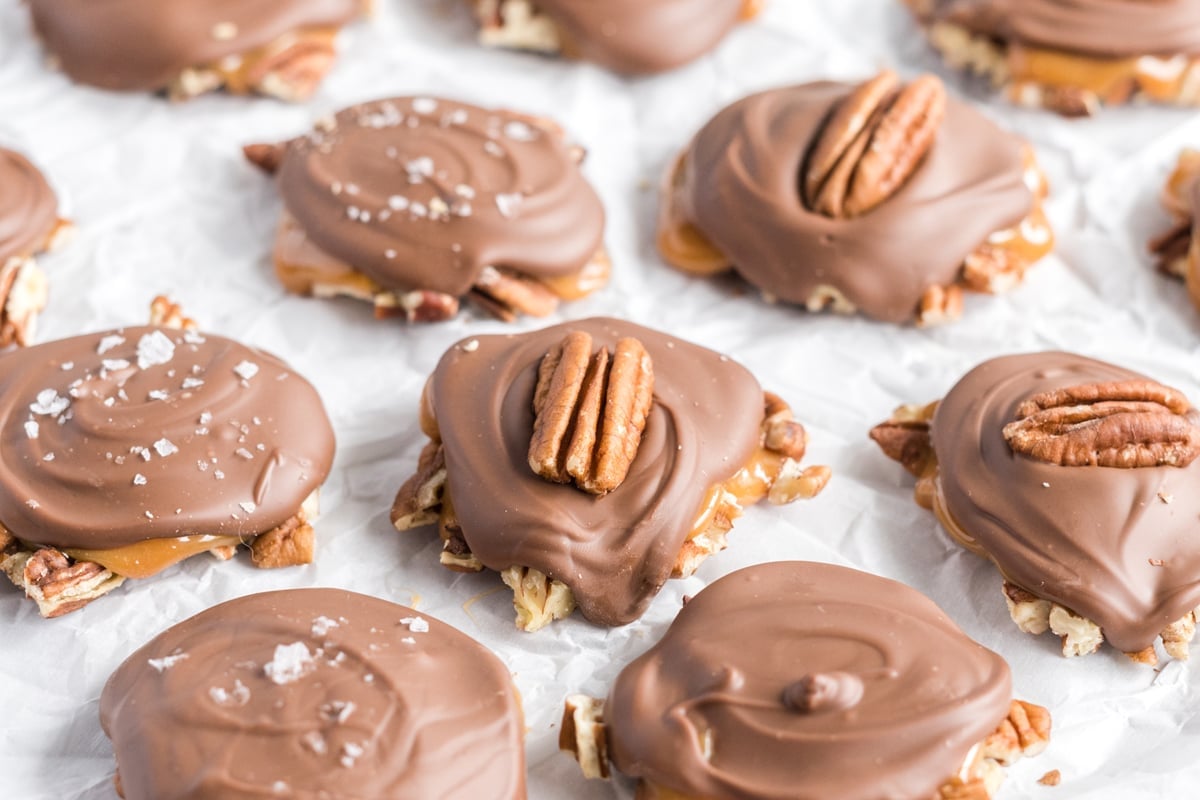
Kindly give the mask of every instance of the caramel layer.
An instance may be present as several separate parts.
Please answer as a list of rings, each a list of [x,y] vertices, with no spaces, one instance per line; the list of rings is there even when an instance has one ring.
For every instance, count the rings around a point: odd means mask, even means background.
[[[239,537],[223,536],[195,535],[166,539],[154,539],[118,548],[103,549],[67,548],[63,551],[76,561],[94,562],[117,574],[127,578],[148,578],[189,557],[221,547],[236,546],[242,541]]]

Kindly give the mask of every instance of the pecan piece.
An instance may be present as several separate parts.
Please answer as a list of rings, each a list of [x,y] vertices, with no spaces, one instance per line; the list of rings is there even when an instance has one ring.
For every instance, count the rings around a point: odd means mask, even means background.
[[[1186,397],[1176,390],[1147,379],[1078,385],[1035,395],[1017,406],[1016,420],[1004,426],[1003,435],[1014,451],[1048,463],[1065,466],[1089,465],[1128,468],[1158,466],[1187,467],[1200,453],[1200,424]]]
[[[533,403],[535,422],[529,453],[530,469],[548,480],[563,483],[573,481],[582,490],[600,496],[620,486],[637,454],[652,401],[653,371],[650,357],[641,343],[632,337],[619,340],[611,359],[606,347],[592,355],[592,337],[584,332],[573,331],[541,360]]]
[[[810,149],[804,176],[804,192],[807,205],[816,212],[835,218],[851,218],[867,213],[897,192],[915,171],[931,148],[945,113],[946,95],[940,79],[928,74],[899,89],[895,73],[885,71],[858,87],[835,108]]]

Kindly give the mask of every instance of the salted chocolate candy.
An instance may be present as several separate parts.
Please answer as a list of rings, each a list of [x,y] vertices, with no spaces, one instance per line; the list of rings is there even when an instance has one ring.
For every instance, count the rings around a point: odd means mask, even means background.
[[[313,551],[312,521],[318,512],[317,491],[330,469],[334,448],[333,431],[315,389],[278,358],[222,337],[153,324],[85,335],[25,348],[0,358],[0,435],[4,444],[0,465],[0,569],[38,605],[43,617],[56,617],[75,610],[116,588],[127,578],[146,578],[190,556],[208,552],[229,559],[239,545],[249,545],[256,566],[277,567],[311,562]]]
[[[1049,741],[1050,717],[1045,708],[1012,699],[1010,668],[1000,656],[968,638],[930,599],[902,584],[845,567],[789,560],[748,567],[721,578],[689,600],[660,641],[621,672],[605,702],[578,695],[567,698],[559,745],[576,756],[588,777],[607,777],[608,766],[637,779],[639,800],[785,800],[804,798],[927,800],[931,798],[987,800],[1005,777],[1001,766],[1041,752]]]
[[[800,305],[811,311],[857,312],[888,322],[928,325],[957,319],[962,313],[962,289],[996,294],[1018,285],[1027,269],[1052,249],[1053,237],[1041,205],[1047,186],[1028,145],[967,106],[947,97],[939,79],[927,75],[905,85],[890,70],[860,84],[821,82],[774,89],[747,97],[724,109],[702,128],[669,170],[661,204],[657,246],[666,262],[688,273],[711,275],[733,270],[770,299]]]
[[[1174,218],[1176,225],[1150,243],[1150,248],[1157,258],[1162,272],[1183,281],[1193,304],[1200,309],[1200,242],[1196,239],[1197,215],[1200,211],[1200,151],[1189,148],[1183,151],[1162,192],[1162,203]]]
[[[284,207],[273,254],[277,275],[289,291],[321,297],[347,296],[373,303],[377,317],[402,316],[412,322],[440,321],[455,316],[464,297],[501,319],[513,320],[518,313],[542,316],[551,313],[562,299],[577,299],[606,284],[610,267],[602,242],[605,217],[601,202],[578,168],[584,151],[568,144],[561,129],[544,119],[429,97],[405,97],[362,103],[318,121],[312,133],[281,144],[246,146],[247,159],[277,176]]]
[[[614,627],[636,620],[669,577],[687,577],[708,556],[726,547],[726,534],[745,507],[765,498],[778,505],[817,495],[830,478],[828,467],[800,467],[808,436],[781,399],[762,390],[750,372],[725,356],[647,328],[614,319],[593,318],[520,335],[471,337],[449,348],[426,385],[421,404],[421,426],[429,439],[416,472],[399,490],[391,515],[399,531],[436,524],[443,542],[442,564],[460,571],[497,570],[513,591],[518,627],[532,632],[576,608],[592,623]]]
[[[670,70],[692,61],[711,51],[740,22],[756,16],[764,0],[470,0],[480,25],[479,39],[484,45],[580,58],[626,75],[650,74]]]
[[[1014,621],[1024,631],[1038,635],[1049,630],[1061,637],[1064,656],[1094,653],[1105,640],[1140,662],[1157,664],[1156,639],[1172,658],[1187,659],[1200,601],[1200,545],[1193,534],[1200,507],[1200,415],[1183,394],[1127,369],[1069,353],[1045,352],[995,358],[968,372],[938,404],[904,407],[870,434],[888,455],[903,463],[918,479],[916,497],[960,544],[994,562],[1003,577],[1003,592]]]
[[[1087,116],[1104,107],[1140,100],[1187,106],[1200,105],[1200,2],[1194,0],[939,0],[904,0],[925,28],[931,43],[950,66],[986,77],[1013,102],[1024,106],[1044,108],[1068,116]]]
[[[77,82],[112,90],[166,92],[174,99],[186,99],[221,89],[236,94],[261,94],[289,101],[302,101],[312,95],[336,59],[335,39],[340,28],[369,9],[370,0],[172,0],[168,2],[145,2],[141,0],[29,0],[35,32],[42,39],[54,63]]]
[[[340,589],[301,589],[257,594],[222,603],[166,630],[130,656],[112,675],[100,698],[100,722],[113,744],[118,768],[115,784],[124,800],[247,800],[274,797],[350,800],[360,798],[486,798],[525,800],[523,721],[519,698],[507,669],[495,655],[462,632],[407,607]]]
[[[47,279],[36,263],[35,256],[58,246],[72,227],[70,223],[59,217],[57,196],[39,170],[20,153],[0,147],[0,348],[14,344],[24,346],[34,337],[37,319],[47,302]]]

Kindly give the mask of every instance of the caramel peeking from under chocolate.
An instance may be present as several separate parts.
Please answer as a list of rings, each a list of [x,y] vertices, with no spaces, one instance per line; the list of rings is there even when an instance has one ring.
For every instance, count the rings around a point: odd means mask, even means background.
[[[561,483],[573,481],[580,489],[601,496],[621,486],[636,456],[653,397],[653,366],[644,346],[635,338],[626,337],[618,340],[610,363],[607,347],[592,354],[592,337],[584,331],[572,331],[541,360],[533,402],[534,430],[529,453],[530,468],[545,479]]]
[[[935,78],[919,79],[885,131],[890,84],[886,75],[861,87],[822,82],[771,90],[745,98],[720,112],[696,135],[675,166],[666,190],[658,240],[665,259],[682,269],[708,274],[732,268],[769,298],[802,305],[813,311],[859,312],[884,321],[930,324],[960,315],[962,288],[999,293],[1016,284],[1030,265],[1051,250],[1053,238],[1040,207],[1046,185],[1026,145],[962,103],[945,100]],[[877,153],[866,152],[874,133],[889,143]],[[868,176],[861,190],[856,189],[857,175]]]
[[[1125,653],[1138,653],[1154,643],[1166,626],[1187,616],[1200,605],[1200,550],[1191,534],[1200,511],[1200,460],[1184,466],[1150,465],[1124,469],[1105,466],[1079,466],[1065,469],[1058,463],[1015,454],[1002,433],[1018,407],[1033,396],[1044,397],[1033,407],[1053,406],[1054,399],[1081,395],[1077,387],[1091,387],[1086,396],[1099,397],[1098,387],[1134,385],[1139,397],[1158,396],[1179,410],[1182,400],[1171,391],[1129,370],[1073,354],[1052,352],[1003,357],[985,362],[966,374],[938,405],[930,427],[938,468],[934,501],[940,517],[977,551],[993,560],[1007,580],[1068,611],[1102,631],[1104,638]]]

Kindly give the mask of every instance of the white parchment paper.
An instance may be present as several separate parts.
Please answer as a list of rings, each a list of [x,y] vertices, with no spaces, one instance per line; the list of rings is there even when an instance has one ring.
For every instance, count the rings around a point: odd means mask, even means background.
[[[1054,188],[1049,209],[1061,245],[1018,290],[1003,298],[969,297],[964,321],[950,328],[915,330],[770,306],[728,284],[688,278],[663,266],[653,249],[656,185],[667,160],[714,111],[754,89],[826,77],[858,78],[887,65],[907,74],[942,69],[895,0],[771,0],[762,18],[740,29],[714,54],[673,74],[628,82],[588,65],[480,50],[460,0],[382,0],[377,17],[345,31],[341,59],[319,94],[303,107],[217,95],[183,105],[78,87],[46,69],[19,0],[0,0],[0,142],[33,156],[59,189],[80,231],[71,246],[41,260],[53,284],[42,339],[142,322],[153,294],[170,291],[206,328],[279,353],[318,386],[334,421],[340,450],[322,498],[316,565],[258,572],[244,558],[221,564],[204,557],[127,586],[78,613],[47,622],[6,583],[0,593],[0,797],[22,800],[114,800],[112,750],[98,727],[98,696],[106,678],[125,656],[166,627],[225,599],[274,588],[335,585],[411,604],[481,639],[509,665],[525,701],[531,798],[632,798],[629,783],[584,783],[573,761],[555,751],[561,699],[571,691],[604,695],[619,669],[661,636],[685,595],[742,566],[775,559],[809,559],[846,564],[901,580],[932,596],[966,631],[1010,660],[1019,696],[1050,707],[1056,724],[1047,754],[1013,768],[1001,798],[1191,798],[1200,795],[1200,671],[1174,661],[1152,670],[1112,652],[1066,661],[1052,638],[1021,635],[1009,621],[994,568],[955,546],[911,499],[911,479],[866,439],[867,430],[900,402],[933,400],[979,360],[1009,352],[1062,347],[1128,365],[1200,397],[1200,318],[1180,286],[1155,274],[1143,243],[1169,223],[1157,204],[1158,189],[1181,145],[1200,145],[1200,120],[1190,111],[1126,108],[1089,121],[1068,121],[1008,107],[965,79],[948,76],[950,89],[1033,141]],[[514,631],[509,593],[493,573],[465,577],[438,567],[436,535],[393,532],[386,516],[395,490],[412,470],[424,438],[415,424],[419,388],[447,345],[468,334],[537,328],[545,323],[524,319],[511,328],[471,315],[428,328],[374,320],[365,305],[287,297],[271,275],[269,252],[280,205],[273,184],[242,161],[240,145],[300,134],[316,116],[357,101],[408,93],[435,94],[555,116],[590,151],[586,169],[606,201],[615,274],[608,290],[564,308],[550,322],[605,313],[656,326],[728,353],[792,403],[811,433],[810,460],[834,467],[835,479],[819,499],[783,508],[753,507],[732,531],[730,549],[708,561],[693,579],[669,583],[643,620],[618,630],[598,629],[576,617],[531,636]],[[1062,770],[1062,785],[1042,788],[1035,780],[1049,769]]]

